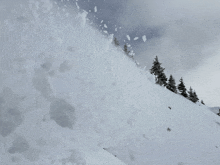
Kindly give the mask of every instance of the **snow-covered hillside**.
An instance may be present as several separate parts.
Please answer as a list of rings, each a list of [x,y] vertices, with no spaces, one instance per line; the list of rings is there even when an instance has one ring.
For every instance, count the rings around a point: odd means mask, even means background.
[[[7,165],[105,165],[147,165],[220,165],[220,159],[219,155],[220,149],[220,118],[208,110],[206,106],[195,104],[153,83],[153,77],[147,72],[136,67],[136,64],[112,44],[112,36],[107,37],[103,36],[86,23],[86,13],[78,13],[67,7],[60,7],[48,0],[41,1],[25,0],[11,1],[3,0],[0,4],[0,26],[1,30],[0,37],[0,147],[0,165]]]

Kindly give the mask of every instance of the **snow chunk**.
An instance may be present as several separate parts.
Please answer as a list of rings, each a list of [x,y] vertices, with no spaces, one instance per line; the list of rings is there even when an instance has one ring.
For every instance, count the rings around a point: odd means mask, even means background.
[[[130,41],[130,36],[128,35],[126,36],[129,41]]]
[[[76,3],[77,9],[80,9],[80,6],[79,8],[77,1]]]
[[[103,23],[103,20],[100,22]]]
[[[107,34],[108,34],[108,33],[105,29],[103,32]]]
[[[135,37],[134,40],[138,40],[139,38],[140,37]]]
[[[95,12],[97,12],[97,6],[95,6],[94,11]]]
[[[117,31],[117,28],[115,28],[115,31]]]
[[[107,25],[105,24],[104,23],[104,27],[107,28]]]
[[[146,42],[147,39],[145,34],[144,36],[142,36],[143,41]]]

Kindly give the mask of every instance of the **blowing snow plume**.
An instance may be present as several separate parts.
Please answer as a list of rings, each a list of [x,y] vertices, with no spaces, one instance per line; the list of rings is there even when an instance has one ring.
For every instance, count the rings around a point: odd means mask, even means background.
[[[12,4],[4,0],[0,2],[1,10],[1,34],[0,43],[1,51],[0,60],[1,64],[0,73],[0,164],[30,165],[31,164],[40,165],[44,164],[49,165],[89,165],[162,164],[219,164],[219,151],[220,144],[218,139],[220,135],[219,118],[204,106],[195,104],[184,98],[154,84],[151,75],[137,68],[135,64],[119,49],[112,45],[112,36],[104,37],[86,23],[86,12],[79,13],[74,9],[66,7],[61,3],[57,4],[52,1],[17,1]]]

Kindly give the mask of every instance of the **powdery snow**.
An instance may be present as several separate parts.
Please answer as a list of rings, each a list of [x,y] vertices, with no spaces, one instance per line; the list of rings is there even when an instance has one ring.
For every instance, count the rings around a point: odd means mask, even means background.
[[[77,9],[81,9],[80,8],[78,4],[78,2],[76,2]]]
[[[130,42],[130,36],[128,35],[126,35],[127,38]]]
[[[199,164],[206,165],[219,165],[220,159],[219,154],[220,144],[219,140],[220,134],[220,120],[218,116],[211,112],[206,106],[195,104],[182,97],[154,84],[154,77],[144,70],[137,68],[134,62],[112,44],[113,35],[107,37],[102,35],[87,24],[82,23],[85,16],[76,13],[69,9],[69,17],[55,5],[48,11],[55,13],[51,15],[42,8],[43,2],[39,2],[39,9],[34,11],[34,1],[15,1],[13,5],[6,0],[0,1],[0,6],[5,6],[10,10],[1,10],[1,32],[0,45],[1,49],[0,62],[0,77],[0,161],[0,165],[28,165],[32,164],[37,165],[66,165],[70,164],[85,165],[139,165],[154,164],[158,165],[171,164],[178,165],[182,164],[193,165]],[[7,11],[15,11],[17,15],[11,14]],[[36,18],[33,12],[37,12],[38,16]],[[30,4],[33,8],[29,9]]]
[[[144,36],[142,36],[143,41],[146,42],[147,39],[145,34]]]
[[[94,12],[97,12],[97,6],[94,7]]]

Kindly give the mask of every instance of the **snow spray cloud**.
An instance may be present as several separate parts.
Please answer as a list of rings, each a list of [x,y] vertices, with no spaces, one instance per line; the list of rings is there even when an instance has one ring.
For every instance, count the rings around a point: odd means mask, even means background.
[[[220,9],[220,4],[218,0],[212,0],[208,1],[204,0],[165,0],[167,1],[161,0],[128,0],[126,7],[122,14],[119,18],[119,22],[126,28],[129,34],[133,30],[141,27],[146,29],[150,28],[153,29],[157,29],[156,33],[157,37],[147,37],[147,42],[138,45],[138,49],[136,51],[136,58],[141,64],[143,66],[151,67],[153,58],[157,55],[168,73],[173,74],[178,79],[182,76],[186,78],[193,69],[195,77],[198,70],[197,68],[206,63],[207,58],[213,58],[218,55],[220,42]],[[200,81],[205,81],[209,80],[211,72],[205,72],[201,78],[200,76]],[[196,80],[193,79],[193,76],[190,76],[188,82],[190,86],[190,82],[194,82],[196,89]],[[210,99],[209,100],[210,105],[217,105],[217,102]],[[212,63],[204,65],[204,70],[206,70]],[[212,91],[216,91],[216,87],[213,83]],[[198,92],[199,94],[203,95],[202,91]],[[219,70],[219,67],[213,69]],[[198,87],[202,90],[202,86]],[[218,101],[220,98],[218,94]]]
[[[192,1],[188,0],[185,1],[179,0],[174,1],[170,0],[165,1],[163,0],[157,0],[153,1],[147,0],[129,0],[126,8],[123,13],[119,19],[122,24],[130,31],[139,27],[154,28],[159,29],[161,35],[157,37],[150,40],[142,46],[140,46],[141,52],[146,55],[139,58],[153,57],[157,55],[164,59],[168,59],[165,63],[171,60],[171,61],[182,64],[183,69],[187,68],[191,68],[195,65],[195,61],[189,59],[196,58],[202,58],[202,59],[208,55],[212,55],[202,51],[211,45],[210,43],[218,42],[218,35],[220,31],[220,18],[219,16],[220,12],[219,10],[220,4],[217,0],[205,1],[206,0],[200,1],[196,0]]]

